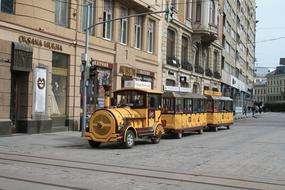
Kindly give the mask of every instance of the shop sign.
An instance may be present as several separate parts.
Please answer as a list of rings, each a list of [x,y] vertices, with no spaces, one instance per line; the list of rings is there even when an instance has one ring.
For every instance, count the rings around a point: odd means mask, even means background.
[[[233,76],[231,76],[231,86],[232,86],[242,91],[246,92],[247,91],[246,84],[241,81],[235,77]]]
[[[147,89],[151,89],[151,84],[150,82],[140,81],[132,80],[128,80],[130,81],[124,81],[124,87],[127,88],[134,88]]]
[[[181,92],[192,92],[192,89],[190,88],[180,87],[179,90]]]
[[[111,63],[100,61],[96,60],[94,61],[96,66],[107,68],[112,69],[113,68],[113,64]]]
[[[126,76],[135,76],[136,74],[136,69],[134,68],[132,68],[124,66],[120,66],[119,73],[120,73]]]
[[[172,91],[179,92],[179,87],[175,86],[165,86],[164,89],[166,91]]]
[[[22,36],[19,36],[18,40],[21,44],[22,43],[29,45],[32,45],[40,47],[44,47],[52,50],[62,51],[63,50],[62,45],[48,41],[39,39],[37,38],[29,37],[21,35]]]
[[[35,81],[35,112],[40,113],[45,113],[46,109],[46,95],[47,77],[47,70],[44,68],[36,68],[35,71],[35,76],[36,74]]]
[[[142,69],[137,69],[137,72],[135,72],[139,75],[142,75],[149,76],[154,78],[155,77],[155,73],[150,71],[140,70]]]

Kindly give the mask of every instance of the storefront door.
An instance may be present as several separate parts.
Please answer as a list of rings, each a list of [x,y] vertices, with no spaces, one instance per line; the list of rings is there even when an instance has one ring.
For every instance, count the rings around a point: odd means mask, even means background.
[[[28,78],[29,74],[28,72],[14,71],[12,72],[11,91],[11,99],[10,114],[10,118],[12,122],[12,131],[13,133],[21,131],[20,130],[18,124],[18,120],[25,117],[27,115],[28,101]]]

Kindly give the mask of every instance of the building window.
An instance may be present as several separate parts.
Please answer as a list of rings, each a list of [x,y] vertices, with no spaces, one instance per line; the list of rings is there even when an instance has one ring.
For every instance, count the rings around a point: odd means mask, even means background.
[[[86,4],[87,0],[84,0],[83,2],[82,17],[82,31],[85,32],[86,26],[86,16],[87,8]],[[94,1],[92,1],[89,6],[89,26],[95,25],[94,24],[94,9],[95,11]],[[94,34],[94,27],[92,27],[91,29],[90,27],[89,34],[92,35]]]
[[[150,20],[148,21],[147,36],[147,51],[151,53],[153,53],[154,39],[154,21]]]
[[[196,22],[200,22],[201,20],[201,1],[198,1],[196,4]]]
[[[141,48],[141,44],[142,38],[141,40],[142,36],[141,31],[142,31],[141,26],[142,28],[142,18],[143,18],[142,16],[138,16],[137,18],[136,16],[135,31],[135,47],[137,48]]]
[[[166,86],[175,86],[175,80],[170,79],[166,79]]]
[[[67,79],[68,73],[69,57],[68,55],[54,52],[52,54],[52,81],[51,108],[51,114],[54,115],[66,115],[67,99]]]
[[[113,5],[113,1],[111,0],[105,0],[104,2],[104,6],[103,21],[107,21],[112,19]],[[107,22],[103,24],[103,36],[106,40],[107,39],[111,40],[112,36],[112,22]]]
[[[214,69],[215,71],[219,71],[218,66],[218,52],[216,51],[214,51],[214,55],[213,59]]]
[[[55,6],[56,4],[55,11],[55,23],[62,26],[67,27],[68,27],[68,23],[69,9],[69,0],[65,0],[67,1],[56,1]]]
[[[172,59],[175,58],[175,32],[172,30],[168,29],[167,36],[167,59],[170,58]]]
[[[215,23],[215,7],[214,0],[210,0],[209,16],[209,20],[211,25],[214,25]]]
[[[188,38],[184,36],[182,36],[182,40],[181,53],[181,63],[184,64],[188,62]]]
[[[123,18],[122,20],[121,18],[121,26],[120,41],[123,44],[127,44],[128,27],[128,20],[127,18]],[[128,15],[128,10],[125,8],[121,8],[121,17],[124,17]]]
[[[185,3],[186,9],[186,19],[191,19],[191,4],[190,0],[186,0],[186,5]]]
[[[10,14],[14,13],[14,0],[0,0],[0,12],[8,13],[12,13]]]

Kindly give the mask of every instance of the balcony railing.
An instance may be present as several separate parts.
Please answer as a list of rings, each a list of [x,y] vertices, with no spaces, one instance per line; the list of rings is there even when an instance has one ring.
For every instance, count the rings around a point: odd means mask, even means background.
[[[205,71],[205,75],[209,77],[212,77],[213,75],[213,73],[211,69],[207,68]]]
[[[195,72],[199,74],[203,74],[202,75],[204,74],[204,70],[202,66],[198,65],[195,65]]]
[[[213,74],[214,78],[219,79],[221,79],[221,74],[217,71],[216,70]]]
[[[178,68],[180,66],[179,61],[179,60],[174,57],[168,57],[167,60],[167,64]]]
[[[182,63],[181,67],[182,65],[182,69],[184,69],[188,71],[193,71],[193,67],[191,63],[187,62],[183,62],[185,63]]]

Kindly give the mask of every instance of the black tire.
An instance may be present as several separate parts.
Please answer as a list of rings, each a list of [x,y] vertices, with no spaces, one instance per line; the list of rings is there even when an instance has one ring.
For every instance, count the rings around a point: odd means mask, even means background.
[[[97,142],[92,140],[90,140],[88,141],[90,146],[93,148],[98,148],[100,146],[101,142]]]
[[[181,139],[183,136],[182,132],[178,132],[176,135],[177,140],[178,139]]]
[[[200,134],[203,134],[203,128],[202,128],[198,130],[199,135]]]
[[[133,132],[134,131],[128,130],[126,133],[126,138],[124,142],[123,143],[124,148],[132,148],[134,146],[135,142],[135,136]]]
[[[230,129],[230,125],[228,125],[226,126],[228,130]]]
[[[218,127],[213,127],[213,129],[211,129],[215,132],[218,132]]]
[[[160,137],[151,137],[151,140],[153,144],[158,144],[160,141]]]

